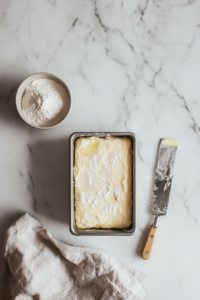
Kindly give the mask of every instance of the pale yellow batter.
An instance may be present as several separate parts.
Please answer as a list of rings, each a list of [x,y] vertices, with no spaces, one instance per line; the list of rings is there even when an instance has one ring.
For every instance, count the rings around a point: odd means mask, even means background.
[[[75,141],[75,164],[74,169],[75,191],[75,213],[76,225],[80,228],[128,228],[132,222],[132,146],[131,141],[127,138],[113,138],[109,137],[105,138],[92,137],[88,138],[80,138]]]

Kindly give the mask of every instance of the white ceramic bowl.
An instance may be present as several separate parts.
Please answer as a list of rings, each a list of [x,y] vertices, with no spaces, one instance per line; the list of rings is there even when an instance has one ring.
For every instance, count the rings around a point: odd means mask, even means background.
[[[16,96],[16,104],[17,110],[21,118],[29,125],[35,128],[40,129],[49,129],[57,127],[59,125],[64,122],[69,115],[72,105],[72,98],[71,93],[68,87],[65,83],[64,81],[63,81],[58,77],[52,74],[44,72],[39,72],[41,73],[36,73],[31,75],[24,80],[20,85],[17,91]],[[22,109],[22,98],[24,94],[26,87],[33,81],[38,79],[51,79],[59,83],[65,88],[68,95],[68,97],[67,101],[69,101],[68,106],[68,110],[65,117],[59,122],[56,124],[52,126],[45,127],[35,126],[37,125],[31,123],[27,118]]]

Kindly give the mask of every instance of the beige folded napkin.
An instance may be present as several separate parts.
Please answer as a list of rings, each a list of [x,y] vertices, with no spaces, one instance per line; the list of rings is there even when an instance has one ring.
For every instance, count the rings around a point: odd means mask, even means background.
[[[18,220],[10,226],[6,232],[3,250],[3,254],[0,265],[0,300],[32,300],[30,299],[39,300],[106,300],[120,299],[131,300],[140,300],[144,298],[144,293],[141,286],[146,277],[145,274],[125,265],[118,261],[99,251],[87,248],[71,246],[59,242],[52,237],[49,231],[42,227],[38,221],[26,213]]]

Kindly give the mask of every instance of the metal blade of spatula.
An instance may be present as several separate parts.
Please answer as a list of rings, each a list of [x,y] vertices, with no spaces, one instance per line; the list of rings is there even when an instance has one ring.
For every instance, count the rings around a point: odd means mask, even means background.
[[[176,140],[172,139],[162,139],[160,142],[159,149],[157,167],[156,167],[154,184],[151,202],[150,209],[150,213],[154,216],[153,222],[150,228],[142,253],[142,257],[146,260],[150,258],[154,242],[158,224],[159,218],[161,216],[165,216],[167,212],[169,198],[174,171],[175,161],[176,156],[177,148],[180,147],[180,143]]]

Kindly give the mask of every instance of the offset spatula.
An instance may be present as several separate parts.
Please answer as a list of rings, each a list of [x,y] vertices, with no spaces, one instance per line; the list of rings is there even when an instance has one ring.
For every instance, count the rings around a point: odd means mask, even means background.
[[[150,208],[150,212],[154,218],[147,237],[142,253],[142,257],[146,260],[150,258],[154,242],[158,224],[159,218],[161,216],[165,216],[167,212],[169,198],[173,176],[176,155],[177,149],[180,145],[178,141],[173,139],[163,139],[160,141],[158,159],[155,175],[154,186],[153,190],[151,203]]]

